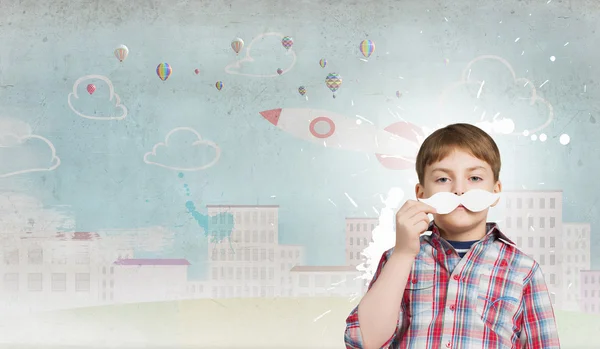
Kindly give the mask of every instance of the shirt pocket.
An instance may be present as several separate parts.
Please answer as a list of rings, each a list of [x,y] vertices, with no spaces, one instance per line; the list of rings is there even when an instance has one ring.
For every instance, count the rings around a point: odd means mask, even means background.
[[[408,280],[405,293],[408,299],[408,314],[411,319],[411,323],[427,325],[431,322],[433,313],[434,294],[435,276],[433,268],[432,270],[422,270],[416,275],[412,276],[412,279]]]
[[[524,285],[522,275],[506,270],[494,272],[492,271],[484,271],[479,277],[476,311],[485,325],[500,337],[503,343],[506,339],[510,344],[511,337],[514,333],[520,331],[516,325],[522,299]]]

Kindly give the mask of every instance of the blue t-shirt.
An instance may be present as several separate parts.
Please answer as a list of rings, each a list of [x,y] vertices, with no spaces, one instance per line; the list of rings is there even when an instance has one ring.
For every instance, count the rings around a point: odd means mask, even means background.
[[[457,252],[461,258],[465,256],[466,252],[467,253],[474,243],[478,242],[480,240],[470,241],[451,241],[447,240],[451,245]]]

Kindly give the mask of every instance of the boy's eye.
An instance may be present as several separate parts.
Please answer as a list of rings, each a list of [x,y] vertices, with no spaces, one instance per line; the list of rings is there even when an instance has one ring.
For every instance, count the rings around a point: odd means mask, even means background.
[[[472,175],[471,180],[476,182],[478,181],[482,181],[483,179],[481,177],[473,176]]]
[[[444,177],[437,179],[436,182],[443,183],[447,182],[449,179]]]

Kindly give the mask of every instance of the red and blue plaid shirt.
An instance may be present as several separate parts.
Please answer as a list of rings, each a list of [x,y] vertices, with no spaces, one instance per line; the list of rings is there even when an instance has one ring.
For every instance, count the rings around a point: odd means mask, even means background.
[[[403,297],[395,334],[381,347],[387,349],[405,348],[434,349],[454,348],[459,349],[493,349],[497,348],[556,349],[560,347],[551,299],[539,264],[522,252],[503,234],[494,223],[487,223],[487,236],[475,243],[462,259],[454,248],[440,236],[437,227],[432,224],[429,230],[433,233],[421,236],[421,249],[412,267]],[[345,341],[347,349],[364,349],[356,306],[346,321]],[[392,253],[393,248],[384,253],[369,288],[373,285]]]

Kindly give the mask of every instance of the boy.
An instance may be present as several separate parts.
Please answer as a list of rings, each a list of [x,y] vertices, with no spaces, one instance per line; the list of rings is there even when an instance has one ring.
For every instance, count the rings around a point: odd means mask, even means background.
[[[474,213],[461,206],[447,215],[437,215],[435,209],[421,202],[408,200],[396,214],[396,246],[384,253],[366,294],[346,320],[345,342],[348,349],[409,348],[427,349],[431,348],[480,349],[508,348],[553,349],[560,348],[552,305],[540,266],[530,257],[521,252],[499,229],[495,223],[486,223],[488,209]],[[450,192],[460,195],[472,189],[482,189],[496,193],[502,191],[499,176],[501,162],[498,147],[489,135],[477,127],[467,124],[454,124],[438,130],[426,138],[417,155],[416,166],[419,182],[416,186],[416,198],[428,198],[438,192]],[[430,225],[427,213],[433,214],[434,220]],[[432,234],[419,236],[427,230]]]

